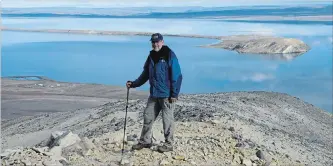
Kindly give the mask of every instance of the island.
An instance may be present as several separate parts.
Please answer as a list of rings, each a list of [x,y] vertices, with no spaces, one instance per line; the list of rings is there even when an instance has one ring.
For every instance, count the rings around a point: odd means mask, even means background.
[[[311,49],[308,45],[299,39],[270,36],[262,35],[237,35],[233,36],[221,37],[221,42],[215,44],[203,45],[202,47],[222,48],[224,49],[236,51],[239,53],[256,54],[290,54],[294,56],[297,56],[305,53]]]

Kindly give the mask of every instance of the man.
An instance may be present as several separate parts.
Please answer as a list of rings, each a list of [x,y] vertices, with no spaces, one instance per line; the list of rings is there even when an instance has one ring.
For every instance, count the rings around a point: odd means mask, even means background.
[[[182,80],[182,76],[180,66],[177,58],[175,54],[168,46],[164,45],[163,37],[159,32],[152,35],[150,40],[152,45],[152,49],[144,65],[142,74],[134,81],[128,81],[126,84],[128,88],[132,88],[139,87],[149,80],[150,86],[150,95],[148,99],[147,105],[144,111],[144,122],[140,138],[137,145],[132,146],[132,150],[139,150],[143,148],[150,148],[152,145],[152,125],[161,111],[162,113],[165,142],[165,143],[157,148],[159,152],[173,151],[174,131],[174,106],[180,91]]]

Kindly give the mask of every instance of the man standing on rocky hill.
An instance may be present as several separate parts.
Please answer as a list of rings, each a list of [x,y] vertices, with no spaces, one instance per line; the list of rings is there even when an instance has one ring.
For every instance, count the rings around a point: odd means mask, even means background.
[[[164,45],[163,37],[159,32],[152,35],[150,40],[152,45],[152,49],[144,65],[142,74],[134,81],[128,81],[126,84],[127,88],[132,88],[139,87],[149,80],[150,86],[150,95],[148,99],[147,105],[144,111],[144,122],[140,138],[138,144],[132,147],[133,150],[139,150],[143,148],[148,148],[152,147],[152,126],[159,113],[162,112],[163,123],[165,142],[163,145],[158,146],[158,151],[161,152],[173,151],[174,132],[175,128],[174,123],[174,113],[175,103],[178,98],[182,81],[182,75],[180,66],[177,58],[175,54],[168,46]]]

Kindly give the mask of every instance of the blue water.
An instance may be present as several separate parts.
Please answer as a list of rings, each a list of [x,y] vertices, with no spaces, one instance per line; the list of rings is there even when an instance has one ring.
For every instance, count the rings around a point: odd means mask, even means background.
[[[234,8],[228,11],[224,8],[161,8],[155,9],[151,8],[113,9],[100,8],[96,9],[51,8],[30,8],[2,9],[2,22],[5,27],[35,29],[75,29],[156,32],[178,34],[225,35],[254,34],[252,33],[296,38],[302,40],[311,47],[310,51],[294,59],[288,59],[280,57],[274,58],[269,56],[242,54],[221,49],[197,47],[203,44],[210,44],[218,41],[210,39],[195,39],[175,37],[165,37],[166,44],[174,50],[179,59],[184,77],[181,93],[198,93],[260,90],[281,92],[296,96],[327,111],[332,113],[332,23],[315,21],[315,22],[266,21],[246,20],[234,22],[219,21],[200,18],[202,17],[229,16],[234,15],[274,15],[281,16],[289,14],[296,15],[326,15],[332,13],[332,5],[321,5],[321,7],[278,7],[266,6],[250,8]],[[139,36],[110,36],[67,34],[18,32],[2,31],[1,76],[45,76],[55,80],[88,83],[97,83],[124,86],[125,81],[134,79],[140,74],[145,60],[150,50],[149,37]],[[146,83],[140,90],[148,90],[150,84]]]
[[[243,16],[317,16],[331,16],[333,11],[333,6],[329,4],[322,4],[324,5],[310,7],[306,6],[261,6],[230,8],[232,7],[212,7],[208,8],[198,7],[190,7],[186,8],[182,7],[166,8],[149,8],[145,7],[129,8],[121,9],[123,8],[76,8],[72,7],[62,8],[6,8],[2,10],[2,17],[9,18],[96,18],[100,19],[103,18],[113,18],[127,19],[131,18],[158,19],[194,19],[207,18]],[[269,20],[228,20],[234,22],[253,22],[268,23],[291,24],[309,24],[316,23],[314,24],[332,25],[332,21],[328,20],[311,20],[313,21],[305,20],[292,21],[286,20],[271,21]],[[226,21],[217,19],[216,21]]]
[[[219,35],[228,35],[251,34],[255,33],[279,36],[323,36],[332,37],[332,25],[305,24],[292,24],[270,23],[233,22],[212,21],[205,19],[158,19],[158,25],[156,19],[148,19],[140,18],[136,19],[132,18],[123,19],[117,18],[50,18],[28,17],[20,18],[22,17],[14,18],[2,17],[2,22],[5,27],[14,28],[39,29],[70,29],[93,30],[124,31],[154,32],[158,31],[162,33],[181,34]],[[28,40],[34,40],[33,38]]]
[[[184,76],[182,93],[194,93],[261,90],[284,92],[301,98],[328,111],[332,111],[332,50],[332,46],[325,35],[316,37],[305,37],[299,38],[315,47],[307,53],[290,61],[282,59],[272,59],[257,55],[241,55],[234,52],[221,49],[203,48],[197,46],[203,44],[209,44],[217,41],[209,39],[194,39],[171,37],[166,37],[166,42],[176,53],[179,58]],[[74,35],[62,34],[7,32],[3,32],[4,43],[2,49],[2,76],[27,75],[35,75],[46,76],[55,80],[77,82],[106,84],[123,86],[126,81],[135,79],[141,72],[142,67],[150,48],[148,37]],[[18,41],[20,38],[39,39],[33,42]],[[148,90],[148,83],[138,89]],[[6,42],[9,37],[13,39]]]
[[[331,21],[319,21],[301,20],[296,20],[298,21],[292,20],[271,20],[273,21],[267,20],[217,20],[215,21],[230,22],[235,22],[252,23],[266,23],[283,24],[288,24],[305,25],[311,25],[316,24],[321,25],[319,24],[326,25],[333,25],[333,22]]]
[[[2,16],[7,17],[64,17],[87,18],[171,18],[175,19],[192,18],[206,17],[227,16],[257,16],[261,15],[278,16],[303,16],[332,15],[332,4],[323,4],[319,6],[313,5],[315,6],[309,6],[254,6],[233,8],[229,7],[211,7],[207,8],[199,7],[190,7],[186,8],[182,7],[166,8],[151,8],[147,7],[127,8],[124,10],[117,8],[78,8],[74,7],[60,8],[6,8],[2,10]]]

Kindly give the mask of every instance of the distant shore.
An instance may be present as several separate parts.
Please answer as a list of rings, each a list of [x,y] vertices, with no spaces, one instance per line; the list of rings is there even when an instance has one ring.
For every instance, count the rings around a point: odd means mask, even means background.
[[[17,28],[13,28],[1,27],[1,30],[6,31],[12,31],[31,32],[38,32],[57,33],[62,33],[81,34],[87,34],[106,35],[121,35],[142,36],[149,36],[154,33],[152,32],[136,32],[120,31],[116,31],[96,30],[80,30],[60,29],[29,29]],[[163,33],[163,36],[185,37],[192,38],[199,38],[218,39],[223,39],[224,36],[213,36],[205,35],[185,34],[175,34]]]

